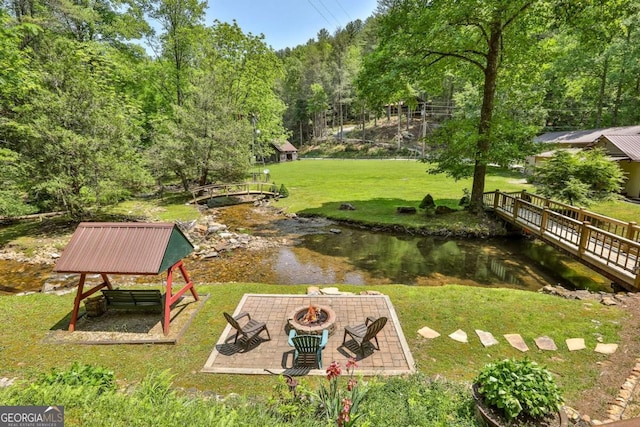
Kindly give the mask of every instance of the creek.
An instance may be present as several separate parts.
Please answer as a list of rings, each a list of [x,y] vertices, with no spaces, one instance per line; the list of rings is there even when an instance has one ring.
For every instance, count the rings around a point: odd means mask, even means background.
[[[253,208],[249,203],[218,209],[218,220],[228,226],[229,230],[277,240],[278,245],[257,250],[239,249],[222,253],[217,257],[202,259],[189,258],[184,262],[195,283],[257,282],[261,283],[326,285],[353,284],[357,285],[398,284],[435,286],[449,284],[490,287],[504,287],[535,291],[546,285],[560,285],[572,289],[588,289],[594,291],[610,291],[609,282],[603,277],[541,242],[515,236],[507,238],[481,239],[458,239],[392,234],[344,226],[322,219],[292,219]],[[23,291],[39,290],[46,284],[50,286],[67,286],[77,284],[77,275],[58,275],[52,272],[52,265],[31,264],[2,260],[0,264],[0,294],[10,294]],[[160,276],[120,277],[116,276],[112,278],[114,284],[133,283],[155,283],[162,280]]]

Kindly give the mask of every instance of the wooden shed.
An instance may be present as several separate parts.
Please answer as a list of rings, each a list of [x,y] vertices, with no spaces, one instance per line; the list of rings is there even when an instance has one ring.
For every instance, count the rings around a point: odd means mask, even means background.
[[[291,161],[297,160],[298,156],[297,148],[287,141],[282,142],[273,142],[272,145],[276,152],[275,156],[272,160],[276,163]]]
[[[113,290],[108,274],[131,275],[157,275],[167,270],[166,286],[163,304],[163,331],[166,336],[169,332],[171,306],[186,292],[190,291],[197,301],[198,295],[181,260],[193,251],[193,245],[174,223],[99,223],[85,222],[80,223],[53,270],[60,273],[80,273],[80,278],[68,331],[74,331],[81,301],[91,295],[105,288]],[[102,278],[102,283],[84,292],[84,286],[87,274],[99,274]],[[173,292],[174,271],[179,271],[183,277],[185,284],[179,291]]]

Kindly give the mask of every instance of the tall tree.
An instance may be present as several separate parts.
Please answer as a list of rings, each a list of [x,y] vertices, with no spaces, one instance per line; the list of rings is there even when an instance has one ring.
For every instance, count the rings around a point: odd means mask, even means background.
[[[500,71],[508,61],[530,45],[537,42],[537,38],[532,36],[531,26],[535,24],[538,16],[545,13],[547,2],[532,0],[516,0],[512,1],[494,0],[485,1],[463,0],[457,2],[414,0],[381,0],[379,4],[381,30],[379,52],[383,52],[392,68],[401,70],[405,73],[417,73],[430,67],[446,65],[451,67],[468,66],[480,72],[481,102],[477,125],[474,151],[472,155],[473,167],[473,180],[470,207],[473,212],[481,213],[485,178],[492,141],[492,127],[497,87]]]
[[[166,67],[168,74],[168,83],[164,88],[166,94],[173,104],[182,105],[184,100],[195,49],[199,38],[203,37],[203,22],[205,14],[206,2],[195,0],[160,0],[157,7],[151,13],[151,17],[159,21],[162,31],[160,36],[161,44],[161,60],[166,61]]]
[[[214,26],[205,30],[202,38],[194,48],[193,64],[194,68],[188,83],[190,88],[181,105],[175,105],[175,117],[160,124],[157,128],[157,144],[153,150],[155,158],[178,175],[186,189],[194,181],[201,185],[217,181],[234,181],[242,179],[248,170],[252,155],[263,157],[268,155],[268,147],[263,142],[283,139],[282,116],[285,107],[275,94],[275,80],[281,76],[281,64],[273,51],[267,47],[261,36],[245,35],[237,25],[216,22]],[[260,134],[254,133],[254,127],[260,130]]]

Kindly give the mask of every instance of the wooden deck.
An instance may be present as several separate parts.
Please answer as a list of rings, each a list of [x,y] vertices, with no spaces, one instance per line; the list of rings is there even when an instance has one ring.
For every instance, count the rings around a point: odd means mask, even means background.
[[[243,195],[263,195],[267,197],[274,197],[278,195],[278,190],[274,183],[260,182],[247,182],[243,183],[214,184],[192,188],[191,191],[193,198],[190,204],[196,204],[202,201],[220,197],[225,197]]]
[[[638,273],[640,269],[640,227],[634,222],[625,222],[566,204],[525,192],[508,193],[497,191],[484,193],[484,204],[486,209],[491,210],[500,218],[521,228],[547,243],[571,255],[595,271],[612,280],[614,284],[629,290],[640,290],[640,279]]]

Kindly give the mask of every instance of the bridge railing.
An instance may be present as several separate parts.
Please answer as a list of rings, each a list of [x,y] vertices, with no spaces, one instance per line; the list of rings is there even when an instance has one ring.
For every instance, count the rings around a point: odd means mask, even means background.
[[[494,209],[499,206],[504,209],[503,205],[505,201],[513,199],[518,199],[541,208],[546,207],[552,211],[581,222],[587,221],[593,226],[619,236],[635,241],[640,242],[640,226],[634,221],[629,222],[623,221],[603,215],[581,208],[553,200],[530,193],[525,190],[514,192],[503,192],[497,191],[484,193],[483,200],[486,207]]]
[[[194,199],[204,196],[217,196],[242,193],[250,193],[248,192],[273,194],[273,183],[257,182],[243,182],[241,183],[211,184],[192,188],[190,190]]]
[[[581,244],[579,249],[585,254],[590,254],[596,257],[600,260],[604,260],[607,266],[612,266],[625,271],[634,276],[638,274],[639,265],[638,264],[640,252],[640,243],[621,237],[585,223],[583,235],[581,235]],[[640,284],[639,278],[636,276],[635,285],[636,289]]]
[[[557,202],[524,192],[505,193],[497,191],[492,194],[485,193],[483,199],[486,207],[490,207],[511,221],[525,227],[542,238],[554,242],[582,259],[590,258],[590,262],[595,262],[614,275],[621,271],[632,276],[635,289],[640,289],[640,255],[639,228],[635,222],[625,222],[566,204]]]

